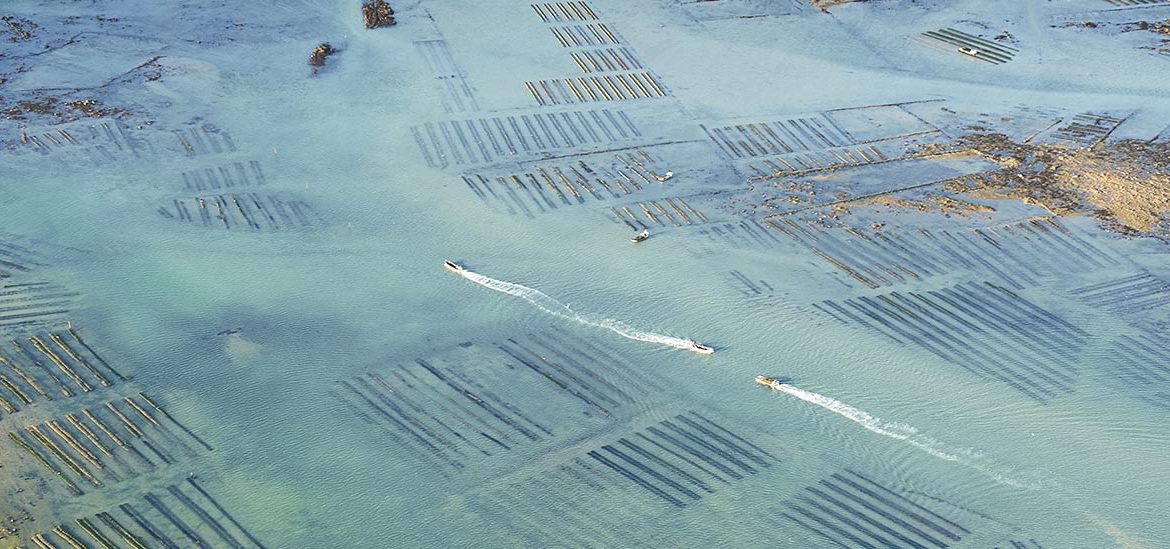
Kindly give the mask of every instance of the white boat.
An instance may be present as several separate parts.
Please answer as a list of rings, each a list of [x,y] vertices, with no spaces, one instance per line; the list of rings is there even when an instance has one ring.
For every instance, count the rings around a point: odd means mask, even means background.
[[[460,265],[450,260],[444,260],[444,267],[449,271],[458,274],[462,273],[465,269]]]
[[[654,176],[656,180],[660,182],[664,182],[672,178],[674,174],[672,171],[666,171],[664,175],[659,175],[655,174]]]
[[[631,240],[632,243],[638,243],[643,241],[647,239],[649,235],[648,229],[644,229],[641,233],[636,234]]]
[[[784,384],[780,380],[762,375],[757,375],[755,378],[756,383],[774,390],[779,390],[779,387]]]
[[[973,57],[978,57],[980,52],[979,50],[974,48],[968,47],[961,47],[957,50],[961,53]]]
[[[690,350],[696,353],[706,355],[715,353],[715,349],[697,342],[692,341]]]

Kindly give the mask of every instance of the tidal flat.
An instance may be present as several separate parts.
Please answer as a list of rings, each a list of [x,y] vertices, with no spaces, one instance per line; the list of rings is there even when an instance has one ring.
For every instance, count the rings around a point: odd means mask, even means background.
[[[1169,546],[1170,416],[1170,163],[1170,3],[1140,0],[1005,1],[585,0],[534,3],[495,0],[85,1],[10,0],[0,10],[0,547],[880,547],[1125,548]]]

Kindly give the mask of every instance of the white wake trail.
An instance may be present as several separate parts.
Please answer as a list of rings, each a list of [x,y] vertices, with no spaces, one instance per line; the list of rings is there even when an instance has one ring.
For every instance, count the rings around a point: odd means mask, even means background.
[[[690,350],[693,344],[691,340],[637,330],[618,320],[592,317],[579,313],[562,303],[538,290],[518,284],[496,279],[464,269],[458,273],[465,278],[490,289],[524,299],[547,313],[569,320],[606,329],[626,338],[663,345],[680,349]]]
[[[885,421],[866,412],[826,396],[813,392],[800,389],[786,384],[775,383],[769,386],[774,390],[786,393],[799,399],[819,406],[848,419],[875,433],[905,442],[938,458],[948,461],[956,462],[976,469],[988,475],[998,482],[1020,488],[1033,488],[1037,487],[1010,478],[1000,471],[1001,467],[994,466],[985,456],[971,449],[963,449],[948,448],[945,444],[919,433],[918,429],[909,425]]]

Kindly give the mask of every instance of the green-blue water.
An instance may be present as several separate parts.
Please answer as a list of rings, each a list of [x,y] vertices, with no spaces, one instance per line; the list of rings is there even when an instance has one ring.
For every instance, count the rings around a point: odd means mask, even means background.
[[[4,516],[29,515],[1,544],[32,545],[32,535],[87,517],[117,543],[132,546],[96,514],[106,512],[152,547],[159,543],[118,506],[128,501],[179,546],[193,543],[142,497],[177,485],[193,499],[190,473],[241,526],[268,547],[635,546],[775,546],[1154,547],[1169,544],[1165,327],[1167,306],[1146,295],[1138,311],[1117,295],[1075,290],[1147,272],[1166,280],[1165,244],[1103,231],[1088,217],[1066,218],[1044,229],[1004,229],[1043,212],[1010,201],[992,201],[997,212],[963,217],[869,208],[843,220],[872,238],[874,222],[908,251],[875,251],[840,229],[816,229],[813,211],[791,217],[821,243],[804,245],[762,221],[761,199],[785,189],[746,183],[751,162],[728,153],[706,129],[818,116],[833,109],[908,102],[834,117],[858,142],[892,136],[892,151],[911,141],[949,143],[975,122],[1023,139],[1052,121],[1086,111],[1137,112],[1138,133],[1165,108],[1163,82],[1117,90],[1103,77],[1058,94],[1048,89],[1060,71],[1025,54],[1004,67],[1010,83],[901,37],[961,20],[965,9],[923,15],[885,34],[866,28],[862,7],[843,8],[831,18],[801,5],[726,7],[766,18],[725,18],[673,3],[588,2],[619,43],[565,49],[546,28],[598,22],[544,23],[527,2],[402,2],[395,27],[366,31],[353,1],[181,8],[172,27],[169,9],[130,2],[76,8],[17,1],[13,13],[40,23],[38,39],[89,29],[96,59],[69,45],[35,57],[14,48],[1,61],[0,97],[56,93],[35,88],[92,86],[160,54],[161,75],[75,93],[127,109],[116,146],[95,118],[55,127],[33,117],[30,136],[66,129],[80,144],[20,144],[20,121],[4,120],[0,160],[0,243],[32,250],[0,257],[20,264],[0,284],[48,281],[76,293],[63,313],[36,327],[3,326],[6,341],[71,326],[128,380],[73,397],[42,399],[0,418],[4,432],[38,424],[145,392],[212,448],[205,450],[171,423],[155,440],[176,462],[151,469],[129,457],[108,460],[120,480],[106,478],[76,497],[9,439],[2,441]],[[481,139],[492,162],[424,156],[411,130],[443,121],[604,110],[641,132],[527,153]],[[668,97],[540,106],[523,82],[583,75],[569,54],[625,47],[665,86]],[[793,179],[818,185],[817,202],[907,187],[993,168],[977,158],[890,162]],[[195,198],[245,193],[302,205],[279,216],[271,200],[222,226],[214,208],[204,224]],[[654,200],[670,218],[637,246],[619,211]],[[613,187],[571,197],[552,166],[571,178],[582,161]],[[211,523],[169,498],[167,504],[212,546],[230,546]],[[873,267],[864,277],[889,281],[870,289],[817,255],[818,251]],[[341,49],[315,77],[303,63],[321,40]],[[444,258],[509,285],[490,288],[442,270]],[[545,198],[502,177],[538,172],[548,170]],[[239,188],[188,189],[196,174],[244,179]],[[444,40],[458,73],[433,71],[429,60],[436,40]],[[710,357],[656,343],[664,338],[693,339],[717,348]],[[463,81],[480,109],[446,112]],[[251,547],[242,530],[196,497],[228,535]],[[773,392],[752,382],[757,374],[780,377],[797,389]],[[1013,21],[1014,34],[1040,42],[1044,33]],[[636,179],[635,169],[676,175],[665,182]],[[968,8],[993,18],[998,2],[977,2]],[[873,266],[894,257],[915,274]],[[673,213],[679,197],[703,215]],[[91,21],[97,14],[120,17],[119,26]],[[1123,56],[1117,72],[1147,62]],[[995,246],[979,239],[975,228],[991,229]],[[826,299],[856,316],[833,315]]]

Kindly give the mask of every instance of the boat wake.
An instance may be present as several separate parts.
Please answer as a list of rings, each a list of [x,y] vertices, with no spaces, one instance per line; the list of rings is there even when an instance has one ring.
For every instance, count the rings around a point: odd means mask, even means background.
[[[691,340],[638,330],[618,320],[595,317],[577,312],[568,306],[536,289],[514,283],[496,279],[464,269],[458,273],[465,278],[495,291],[521,298],[548,313],[561,318],[609,330],[623,337],[634,340],[658,344],[685,350],[691,350],[694,344]]]
[[[1001,470],[1005,468],[997,466],[979,452],[969,448],[951,448],[939,441],[921,434],[917,428],[906,424],[885,421],[866,412],[826,396],[813,392],[804,390],[785,384],[770,385],[772,389],[786,393],[799,399],[819,406],[857,423],[869,431],[904,442],[940,459],[959,463],[978,470],[1000,483],[1020,488],[1032,489],[1038,487],[1030,483],[1025,483],[1010,477]]]

